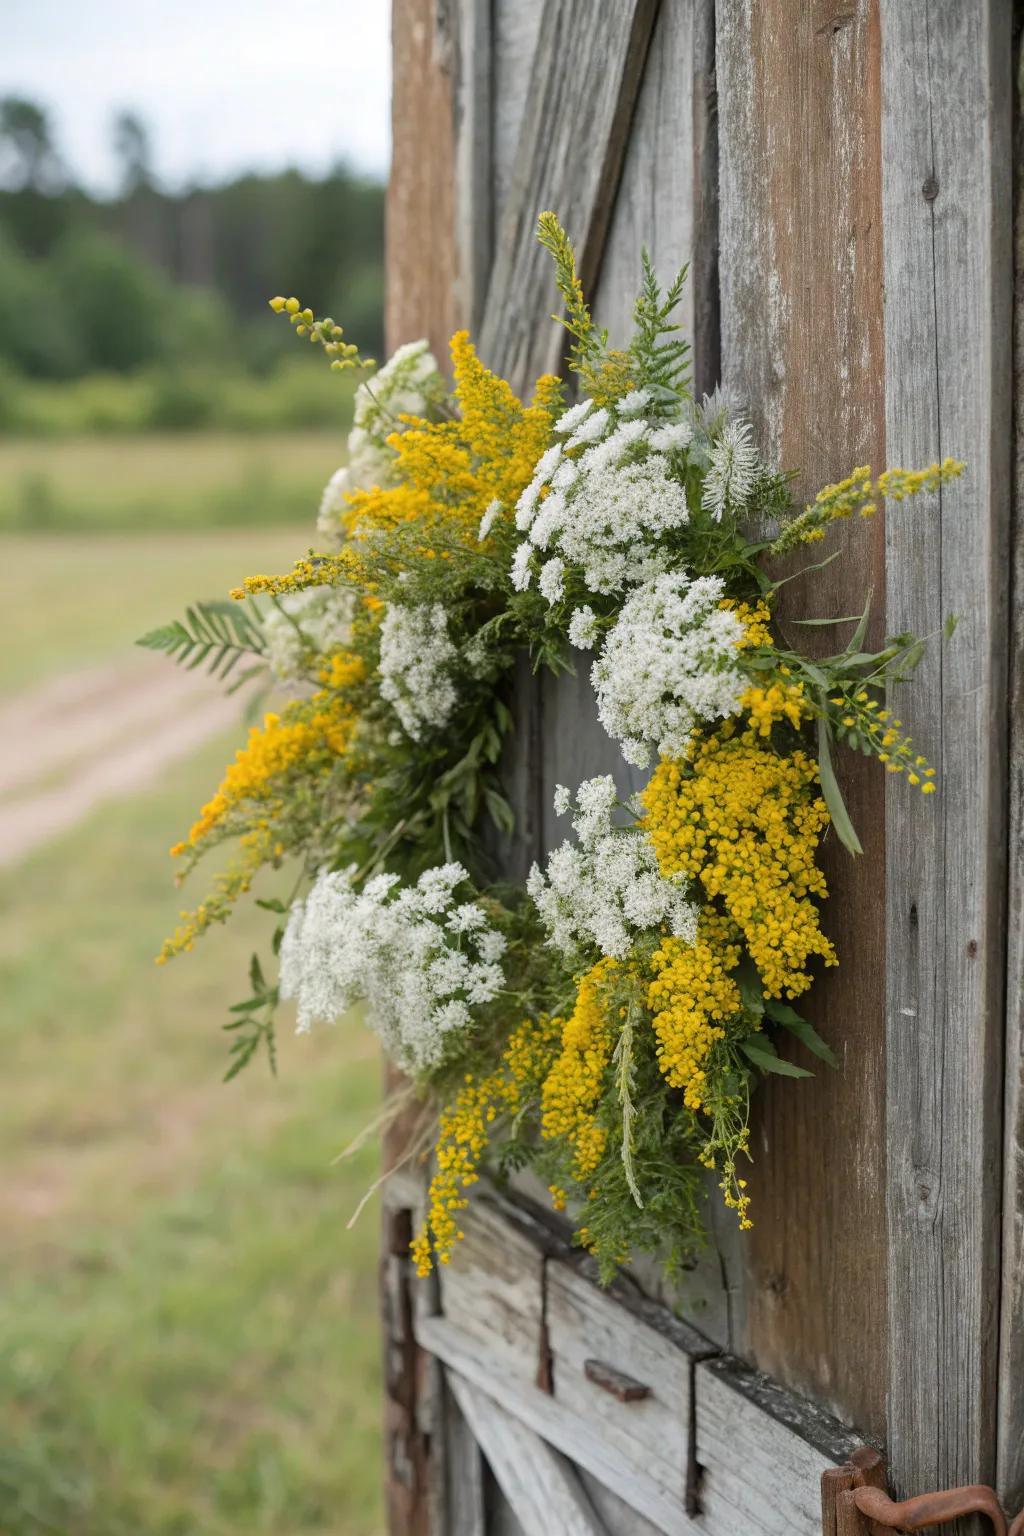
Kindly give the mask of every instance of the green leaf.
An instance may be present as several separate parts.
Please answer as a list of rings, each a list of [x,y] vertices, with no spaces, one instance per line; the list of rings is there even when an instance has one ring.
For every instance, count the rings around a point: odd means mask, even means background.
[[[869,588],[863,612],[858,622],[857,627],[846,648],[846,652],[851,655],[861,649],[867,629],[869,620],[873,591]]]
[[[763,995],[762,985],[756,968],[749,956],[745,956],[734,973],[734,978],[738,986],[745,1010],[759,1018],[763,1015],[766,1009],[766,1001]]]
[[[740,1042],[740,1048],[750,1061],[763,1072],[797,1078],[803,1078],[814,1076],[807,1069],[801,1068],[779,1056],[769,1040],[759,1036],[752,1036]]]
[[[862,854],[863,850],[849,815],[833,770],[829,741],[830,731],[825,712],[826,703],[824,699],[820,701],[823,712],[818,719],[818,753],[819,773],[822,791],[833,825],[840,840],[847,849],[854,854]]]
[[[788,1004],[776,999],[767,999],[765,1003],[766,1014],[771,1020],[787,1030],[799,1039],[804,1046],[820,1059],[835,1067],[839,1064],[836,1055],[818,1033],[814,1026],[797,1014]]]

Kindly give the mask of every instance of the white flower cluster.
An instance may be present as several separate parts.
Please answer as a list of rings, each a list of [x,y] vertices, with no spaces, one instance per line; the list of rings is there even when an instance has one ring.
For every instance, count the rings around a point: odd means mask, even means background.
[[[572,962],[580,958],[580,950],[594,944],[603,955],[623,958],[641,933],[665,927],[691,944],[696,938],[697,908],[687,900],[683,878],[669,880],[660,875],[653,845],[641,829],[617,827],[613,821],[617,795],[613,778],[605,776],[584,781],[579,787],[573,824],[578,844],[564,843],[549,856],[546,874],[535,863],[526,884],[551,943]],[[555,809],[560,815],[570,808],[569,792],[560,786],[555,795]]]
[[[318,531],[328,538],[338,538],[348,493],[377,486],[386,487],[394,483],[394,456],[385,439],[394,432],[403,430],[400,415],[424,416],[445,395],[446,387],[426,340],[401,345],[370,381],[359,384],[354,398],[354,425],[348,436],[348,462],[333,475],[323,493],[318,518]]]
[[[291,683],[303,678],[312,658],[328,656],[348,644],[356,601],[354,592],[346,588],[322,586],[280,596],[263,616],[263,628],[266,645],[266,657],[272,673],[280,682]]]
[[[439,1065],[452,1038],[473,1024],[473,1008],[493,1001],[505,984],[501,958],[506,946],[504,936],[489,924],[486,912],[474,901],[457,902],[455,891],[469,879],[466,870],[456,862],[427,870],[414,885],[395,892],[400,877],[386,873],[373,878],[358,892],[352,885],[353,870],[319,875],[305,901],[293,905],[280,950],[280,996],[298,1000],[298,1030],[305,1031],[315,1022],[334,1022],[359,1001],[367,1002],[369,1021],[389,1053],[406,1071],[419,1072]]]
[[[392,705],[407,736],[416,742],[446,724],[459,699],[452,672],[459,653],[448,635],[447,614],[442,604],[403,605],[392,603],[388,607],[381,624],[380,659],[380,694]]]
[[[720,607],[724,586],[718,577],[691,578],[679,573],[658,576],[628,596],[592,668],[591,677],[598,700],[599,718],[609,734],[620,742],[625,760],[640,768],[648,766],[652,744],[661,754],[680,757],[698,720],[711,721],[735,713],[747,683],[738,665],[737,643],[743,638],[743,624],[733,611]]]
[[[588,590],[601,595],[627,590],[665,568],[658,544],[665,534],[689,521],[684,487],[672,473],[668,453],[686,446],[694,430],[689,423],[650,424],[640,414],[650,401],[646,390],[634,390],[610,409],[586,400],[568,410],[555,425],[565,439],[544,453],[516,506],[516,526],[526,537],[515,553],[511,576],[517,590],[525,590],[539,570],[539,586],[550,605],[562,600],[567,566],[577,567]]]

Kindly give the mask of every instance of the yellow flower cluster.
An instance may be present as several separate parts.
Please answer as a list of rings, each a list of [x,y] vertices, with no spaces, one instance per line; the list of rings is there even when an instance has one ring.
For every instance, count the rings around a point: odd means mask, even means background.
[[[815,900],[827,894],[825,879],[815,863],[816,846],[829,819],[825,804],[817,793],[818,764],[801,749],[783,756],[760,744],[754,727],[739,731],[731,719],[714,734],[696,741],[689,762],[662,760],[643,793],[647,829],[664,876],[684,874],[701,881],[708,900],[720,899],[726,913],[737,924],[769,996],[796,996],[809,989],[808,961],[816,954],[831,966],[837,962],[832,944],[821,932]]]
[[[347,546],[335,554],[311,556],[296,561],[292,571],[281,575],[256,574],[245,578],[242,586],[229,590],[231,598],[240,602],[248,596],[264,594],[278,595],[304,590],[312,586],[350,584],[364,589],[370,584],[367,570],[356,549]]]
[[[538,1021],[526,1020],[512,1033],[496,1071],[481,1077],[467,1074],[453,1101],[441,1113],[435,1154],[436,1170],[430,1183],[427,1217],[410,1246],[417,1272],[422,1278],[431,1272],[434,1254],[440,1264],[449,1264],[454,1245],[463,1235],[458,1226],[458,1213],[468,1205],[467,1190],[478,1181],[480,1164],[490,1138],[490,1126],[501,1113],[515,1114],[528,1090],[536,1088],[544,1078],[558,1044],[561,1021],[544,1017]]]
[[[751,685],[740,698],[741,708],[749,715],[751,729],[761,738],[768,738],[775,723],[785,721],[798,730],[804,719],[812,714],[802,683],[790,683],[785,680],[789,675],[788,668],[781,667],[777,676],[766,685]]]
[[[507,383],[482,365],[465,330],[452,337],[451,349],[457,417],[436,423],[412,417],[402,417],[407,429],[387,439],[396,456],[396,478],[400,483],[393,489],[352,492],[344,522],[350,536],[367,529],[388,529],[413,520],[441,520],[475,542],[481,516],[495,498],[509,512],[532,476],[537,461],[550,442],[551,429],[561,403],[561,383],[555,376],[543,376],[538,382],[533,403],[524,408]]]
[[[403,416],[406,429],[387,439],[396,456],[396,485],[350,492],[342,526],[350,540],[340,552],[299,560],[291,572],[278,576],[254,575],[230,593],[235,600],[262,593],[284,594],[317,585],[345,582],[372,590],[372,583],[359,555],[359,534],[417,525],[435,528],[465,545],[476,546],[480,520],[492,501],[498,500],[508,516],[532,476],[537,462],[550,443],[553,423],[561,410],[562,388],[560,379],[550,374],[539,378],[532,403],[524,408],[507,383],[482,366],[466,331],[460,331],[451,340],[457,416],[439,423]],[[448,549],[420,548],[420,556],[448,558]]]
[[[163,964],[177,955],[192,950],[197,939],[216,923],[226,921],[238,899],[249,891],[253,878],[262,865],[282,852],[269,826],[260,826],[243,835],[239,843],[239,856],[226,870],[217,875],[210,895],[192,912],[181,911],[179,924],[173,935],[165,940],[156,959],[156,964]]]
[[[605,1073],[614,1047],[616,1030],[601,997],[618,970],[618,962],[606,956],[581,978],[573,1011],[562,1026],[560,1051],[544,1081],[541,1096],[541,1135],[548,1140],[563,1138],[572,1150],[574,1176],[582,1179],[595,1170],[603,1154],[608,1133],[595,1120],[595,1111],[603,1094]]]
[[[916,752],[911,736],[902,734],[902,722],[863,689],[855,691],[851,688],[831,697],[829,701],[837,711],[837,719],[843,728],[855,734],[867,744],[891,774],[906,773],[907,781],[926,795],[936,792],[935,770],[925,756]]]
[[[660,1070],[671,1087],[683,1089],[685,1105],[694,1112],[702,1108],[705,1082],[704,1064],[715,1041],[725,1038],[724,1024],[736,1016],[741,1006],[740,990],[731,975],[741,958],[736,925],[707,907],[700,917],[696,943],[666,936],[652,958],[653,978],[648,985],[647,1002],[652,1014]]]
[[[871,517],[877,510],[877,499],[886,498],[899,501],[926,491],[932,491],[961,475],[965,466],[961,461],[948,457],[940,463],[935,462],[923,470],[912,471],[896,468],[885,471],[873,482],[870,466],[859,466],[844,480],[824,487],[802,513],[785,527],[769,550],[774,555],[782,554],[802,544],[823,539],[828,526],[836,520],[850,518],[855,512],[864,517]]]
[[[737,642],[737,648],[744,649],[762,646],[771,647],[774,643],[770,628],[771,614],[767,603],[760,599],[753,603],[735,602],[729,599],[724,599],[719,606],[732,611],[744,626],[744,633]]]
[[[356,720],[350,705],[340,696],[331,699],[321,693],[313,700],[289,705],[283,716],[268,712],[261,727],[251,727],[246,745],[238,750],[215,795],[204,807],[185,840],[170,850],[175,857],[201,844],[240,807],[259,806],[267,817],[276,810],[285,777],[301,763],[304,771],[316,775],[347,750]]]
[[[708,1170],[718,1169],[721,1174],[719,1185],[726,1208],[736,1211],[740,1231],[749,1230],[754,1226],[749,1214],[751,1200],[746,1191],[748,1182],[738,1175],[736,1164],[740,1155],[749,1158],[749,1102],[747,1090],[743,1095],[723,1095],[710,1110],[711,1128],[700,1154],[701,1161]]]
[[[322,659],[319,671],[319,680],[325,689],[332,691],[343,691],[351,688],[363,680],[367,674],[364,659],[350,651],[339,651]]]

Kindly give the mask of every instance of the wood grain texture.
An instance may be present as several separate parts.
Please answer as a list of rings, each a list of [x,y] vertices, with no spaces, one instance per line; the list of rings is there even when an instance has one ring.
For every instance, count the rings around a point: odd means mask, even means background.
[[[577,1469],[582,1484],[596,1513],[603,1522],[610,1536],[662,1536],[661,1532],[646,1519],[599,1481],[583,1470]]]
[[[520,1525],[532,1536],[607,1536],[603,1524],[599,1521],[570,1463],[527,1426],[454,1371],[447,1372],[449,1386]]]
[[[537,42],[545,0],[492,0],[492,54],[491,71],[492,97],[492,179],[495,233],[499,230],[511,189],[523,127],[523,117],[529,94]]]
[[[722,377],[748,403],[761,447],[770,460],[800,470],[794,493],[801,499],[865,461],[881,467],[884,457],[878,10],[875,0],[779,0],[771,6],[718,0],[716,53],[719,115]],[[817,979],[807,1011],[840,1056],[840,1071],[819,1070],[813,1082],[769,1081],[759,1092],[754,1124],[753,1215],[747,1276],[728,1275],[729,1289],[745,1300],[746,1316],[735,1317],[736,1344],[758,1365],[868,1431],[884,1432],[886,1374],[884,1056],[884,911],[878,896],[884,862],[883,777],[876,764],[845,758],[838,773],[866,854],[855,862],[833,839],[823,858],[831,892],[823,920],[839,948],[841,969]],[[872,587],[879,629],[884,605],[883,531],[880,523],[849,529],[844,557],[806,583],[786,587],[782,620],[858,612]]]
[[[495,1370],[492,1356],[486,1347],[446,1317],[427,1317],[416,1320],[417,1342],[489,1396],[569,1459],[598,1479],[669,1536],[693,1536],[701,1529],[686,1515],[680,1501],[610,1445],[596,1438],[591,1424],[556,1403],[552,1396],[509,1374]]]
[[[541,320],[554,306],[549,258],[535,239],[537,218],[544,209],[554,208],[576,243],[584,284],[593,289],[657,7],[657,0],[592,0],[583,26],[575,0],[549,0],[543,9],[523,108],[512,177],[499,230],[496,254],[479,346],[484,360],[521,390],[539,374],[557,368],[562,354],[562,332],[554,322]]]
[[[820,1482],[823,1471],[845,1462],[859,1442],[842,1426],[727,1356],[697,1365],[695,1376],[697,1455],[701,1470],[701,1528],[711,1536],[732,1536],[738,1532],[759,1536],[820,1536],[822,1525]]]
[[[454,145],[454,225],[456,260],[455,303],[458,323],[476,333],[481,323],[494,246],[494,149],[492,79],[493,42],[491,0],[446,0],[451,19],[451,79]]]
[[[1024,119],[1020,97],[1021,35],[1015,38],[1018,90],[1014,106],[1014,252],[1013,391],[1015,406],[1012,471],[1010,591],[1008,868],[1006,1085],[1002,1275],[997,1486],[1006,1507],[1015,1511],[1024,1507],[1024,514],[1024,210]]]
[[[533,1384],[544,1368],[544,1252],[525,1230],[490,1202],[481,1198],[473,1200],[462,1216],[463,1240],[456,1246],[451,1263],[441,1271],[441,1301],[443,1312],[490,1349],[496,1371],[508,1372]]]
[[[693,1331],[679,1325],[681,1339],[672,1340],[649,1319],[629,1309],[618,1295],[609,1294],[570,1265],[550,1261],[546,1271],[546,1321],[554,1399],[591,1424],[596,1438],[613,1446],[686,1504],[691,1494],[692,1361],[709,1353],[711,1346]],[[621,1402],[587,1375],[587,1362],[595,1360],[638,1381],[650,1394],[642,1400]]]
[[[444,1447],[443,1451],[445,1496],[444,1518],[438,1530],[445,1536],[490,1536],[486,1526],[485,1483],[485,1469],[480,1447],[451,1389],[447,1372],[442,1369],[444,1409]]]
[[[895,508],[887,520],[889,628],[931,633],[954,611],[963,621],[951,645],[933,649],[898,707],[906,727],[939,770],[939,794],[924,803],[895,785],[887,804],[887,1022],[890,1401],[889,1454],[895,1487],[906,1493],[991,1479],[995,1471],[1000,1177],[1002,1004],[1005,972],[1005,755],[1011,289],[1009,172],[1011,7],[996,0],[962,7],[925,0],[912,7],[884,0],[882,65],[885,256],[886,432],[891,462],[918,465],[953,453],[969,463],[964,478],[943,492],[937,506]]]
[[[442,365],[448,357],[448,340],[456,327],[456,285],[458,270],[454,209],[454,148],[451,52],[447,37],[437,35],[435,0],[392,0],[392,162],[386,202],[386,263],[385,336],[389,353],[402,343],[425,336]]]
[[[412,1226],[409,1211],[385,1206],[382,1228],[381,1286],[380,1290],[384,1372],[385,1483],[388,1529],[392,1536],[431,1536],[431,1473],[429,1441],[419,1422],[429,1358],[415,1344],[409,1253]]]

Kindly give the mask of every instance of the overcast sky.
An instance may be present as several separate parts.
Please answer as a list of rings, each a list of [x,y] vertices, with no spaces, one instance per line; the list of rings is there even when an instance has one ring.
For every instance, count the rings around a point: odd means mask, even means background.
[[[360,169],[384,175],[389,155],[389,0],[179,0],[1,0],[0,93],[34,97],[50,110],[62,155],[77,177],[99,191],[113,190],[116,180],[110,126],[113,113],[126,107],[140,114],[151,127],[157,176],[172,187],[190,179],[216,179],[244,169],[276,169],[291,163],[317,173],[342,156]]]

